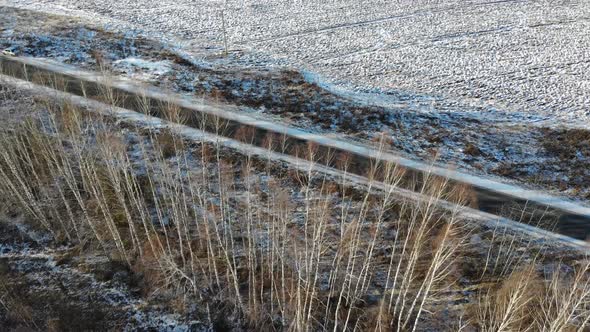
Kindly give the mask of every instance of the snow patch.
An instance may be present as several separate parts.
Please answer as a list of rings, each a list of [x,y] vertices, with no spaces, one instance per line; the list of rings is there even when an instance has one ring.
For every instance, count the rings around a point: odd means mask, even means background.
[[[172,64],[169,60],[156,61],[152,61],[139,58],[135,57],[128,57],[128,58],[117,60],[113,62],[113,67],[124,72],[128,74],[136,74],[140,71],[142,75],[146,75],[155,77],[165,75],[172,71]]]

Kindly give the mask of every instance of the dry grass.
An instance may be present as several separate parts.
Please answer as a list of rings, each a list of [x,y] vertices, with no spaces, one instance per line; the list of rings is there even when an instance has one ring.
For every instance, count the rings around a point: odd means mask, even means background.
[[[5,275],[4,266],[0,264],[0,317],[5,316],[4,320],[32,330],[39,330],[39,326],[36,325],[34,320],[32,307],[30,307],[12,284],[11,280],[8,279],[8,275]]]
[[[488,288],[481,295],[478,303],[473,306],[474,314],[474,323],[483,331],[584,331],[590,319],[590,311],[589,266],[588,262],[583,262],[572,272],[565,272],[558,269],[549,271],[549,275],[544,275],[535,269],[535,265],[525,266],[514,271],[504,280],[498,284]]]
[[[405,175],[403,171],[390,164],[372,165],[368,177],[378,172],[386,175],[382,181],[390,185],[388,191],[377,190],[372,180],[364,191],[351,189],[346,172],[337,180],[315,170],[314,163],[332,158],[320,156],[312,145],[302,150],[312,162],[306,172],[287,172],[270,161],[250,156],[233,157],[221,147],[202,143],[190,146],[174,134],[148,130],[130,142],[129,136],[98,118],[89,118],[71,106],[47,104],[48,112],[18,128],[0,133],[0,193],[18,203],[30,218],[56,237],[88,247],[93,246],[113,258],[127,262],[135,273],[143,276],[145,295],[166,292],[175,294],[174,306],[181,309],[190,301],[196,300],[231,313],[232,324],[253,330],[311,331],[316,330],[410,331],[423,330],[441,303],[449,301],[445,294],[456,289],[458,267],[470,233],[456,211],[444,211],[437,207],[438,198],[466,204],[471,198],[466,188],[452,188],[443,179],[425,178],[417,189],[432,198],[421,202],[400,200],[395,191]],[[481,277],[508,276],[480,293],[479,302],[468,312],[468,323],[483,330],[528,330],[565,331],[574,326],[582,330],[588,320],[590,293],[587,265],[582,264],[575,272],[556,272],[550,278],[540,275],[535,260],[522,269],[516,252],[517,240],[504,240],[499,229],[500,246],[509,254],[496,256],[491,246]],[[172,109],[167,112],[169,120],[180,122],[179,113]],[[280,140],[268,138],[268,145],[281,144]],[[455,326],[465,326],[462,319]]]

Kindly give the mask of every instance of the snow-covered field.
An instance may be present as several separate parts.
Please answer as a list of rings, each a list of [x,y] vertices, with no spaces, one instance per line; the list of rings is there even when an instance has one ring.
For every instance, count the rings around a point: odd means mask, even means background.
[[[318,74],[324,79],[346,89],[363,92],[386,92],[395,97],[401,92],[423,96],[419,102],[432,100],[430,108],[481,113],[482,119],[534,122],[549,124],[584,125],[590,118],[590,2],[585,0],[533,1],[504,0],[500,1],[364,0],[324,0],[320,1],[240,0],[217,1],[207,0],[102,0],[90,1],[68,0],[2,0],[7,5],[79,15],[117,27],[133,27],[152,34],[178,38],[186,48],[201,52],[204,56],[220,52],[223,48],[223,20],[225,24],[229,47],[239,62],[252,65],[289,65]]]

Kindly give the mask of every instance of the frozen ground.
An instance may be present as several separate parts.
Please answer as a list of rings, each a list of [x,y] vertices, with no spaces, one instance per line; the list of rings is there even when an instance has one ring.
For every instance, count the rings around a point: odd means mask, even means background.
[[[82,254],[72,246],[58,245],[46,231],[34,229],[25,222],[26,218],[13,210],[16,208],[2,198],[2,207],[0,211],[0,326],[6,331],[42,331],[46,325],[48,330],[59,331],[85,330],[154,331],[182,332],[187,331],[208,331],[199,321],[185,322],[179,320],[180,315],[167,313],[159,306],[151,304],[138,296],[137,286],[129,269],[125,265],[114,262],[102,254]]]
[[[66,10],[56,2],[46,3],[37,1],[19,4],[26,7],[41,8],[45,11],[62,12],[73,16],[53,15],[34,11],[0,7],[0,48],[9,50],[17,55],[51,59],[93,70],[100,70],[97,59],[101,58],[114,73],[168,88],[187,95],[210,98],[234,105],[255,116],[282,122],[307,130],[373,144],[383,132],[390,141],[392,149],[408,157],[430,160],[436,155],[441,166],[450,165],[470,172],[537,189],[541,188],[586,201],[590,198],[590,131],[572,128],[590,126],[584,114],[589,107],[580,102],[578,111],[564,109],[552,112],[545,108],[532,108],[522,112],[500,107],[481,106],[481,101],[400,90],[376,94],[369,88],[364,89],[365,93],[350,93],[353,81],[343,84],[327,84],[319,72],[291,70],[293,63],[255,51],[236,51],[236,42],[231,39],[232,51],[228,57],[222,57],[219,42],[209,30],[194,38],[191,45],[162,35],[157,36],[144,29],[129,29],[137,25],[106,17],[119,14],[115,9],[111,15],[91,15],[90,11]],[[532,102],[535,98],[518,100]],[[581,34],[579,40],[587,37]]]
[[[66,0],[2,0],[5,4],[54,12],[80,15],[114,25],[135,27],[141,30],[184,39],[184,47],[218,53],[223,48],[222,11],[223,7],[229,45],[241,62],[252,65],[269,64],[289,65],[319,74],[325,79],[349,90],[364,92],[381,92],[393,96],[386,102],[399,103],[402,94],[402,103],[415,107],[416,102],[430,110],[444,109],[460,112],[477,112],[483,119],[582,125],[590,119],[590,2],[582,0],[546,1],[491,0],[457,1],[405,0],[401,1],[367,0],[326,1],[232,0],[226,1],[196,0],[108,0],[88,1]],[[406,93],[424,95],[416,98],[407,98]]]
[[[368,244],[358,254],[374,256],[367,290],[361,298],[362,308],[375,309],[388,290],[389,264],[397,256],[400,212],[396,207],[405,202],[394,199],[385,219],[374,226],[374,218],[381,213],[373,207],[383,194],[376,188],[372,196],[364,196],[362,187],[325,189],[324,183],[341,180],[316,174],[302,186],[301,177],[281,163],[269,165],[265,157],[247,157],[224,147],[216,154],[215,144],[204,147],[195,141],[166,141],[166,131],[155,132],[149,129],[92,117],[83,117],[79,138],[66,138],[58,143],[67,149],[81,143],[90,155],[100,155],[99,137],[109,137],[109,143],[129,159],[127,175],[144,184],[140,190],[149,197],[147,183],[158,183],[149,191],[186,200],[188,191],[199,190],[209,209],[204,209],[195,202],[186,232],[187,240],[196,244],[209,234],[197,229],[211,218],[217,226],[215,211],[221,211],[232,219],[227,223],[220,221],[219,226],[236,246],[230,254],[242,272],[248,258],[246,246],[254,246],[264,252],[286,247],[289,253],[293,242],[303,248],[306,235],[306,202],[318,201],[309,207],[323,216],[319,243],[327,243],[318,261],[319,276],[317,296],[321,299],[330,294],[331,263],[337,253],[343,225],[354,225],[359,213],[364,213],[363,226],[358,228],[359,242]],[[162,256],[138,253],[130,248],[128,252],[134,259],[129,267],[109,240],[104,244],[108,254],[104,254],[90,234],[82,243],[53,238],[40,230],[35,220],[20,213],[21,206],[2,196],[0,203],[0,299],[9,305],[0,306],[0,326],[20,331],[21,324],[29,324],[39,330],[52,326],[54,330],[205,331],[243,331],[237,317],[225,310],[229,305],[219,304],[217,288],[207,283],[204,269],[187,267],[177,257],[179,271],[196,283],[198,296],[180,282],[176,284],[152,279]],[[461,248],[454,264],[449,286],[437,286],[435,298],[428,303],[422,331],[456,330],[452,324],[460,313],[470,308],[486,285],[495,284],[505,276],[506,264],[524,265],[533,260],[539,262],[539,272],[545,276],[558,270],[570,271],[584,258],[583,253],[548,238],[532,237],[503,226],[466,222],[455,235]],[[40,120],[49,116],[44,104],[34,102],[42,96],[0,85],[5,92],[0,99],[1,131],[13,130],[20,134],[18,127],[28,115]],[[175,244],[179,220],[167,209],[162,216],[150,207],[156,201],[146,201],[154,234]],[[59,199],[49,199],[41,205],[55,205],[56,220],[69,224]],[[284,222],[284,246],[278,246],[271,233],[278,222]],[[189,264],[212,266],[199,250]],[[254,232],[243,226],[251,216],[260,216]],[[247,290],[247,274],[240,273],[240,289]],[[169,145],[184,144],[182,158],[178,151],[163,152],[173,148]],[[172,270],[166,270],[166,280],[173,280],[179,275]],[[178,170],[179,178],[166,176],[165,170]],[[38,190],[53,192],[52,180]],[[127,237],[127,224],[119,224],[120,233]],[[224,181],[236,181],[224,188],[218,181],[223,176]],[[279,196],[285,203],[277,205],[273,197]],[[445,220],[447,213],[441,213],[435,220]],[[149,241],[144,240],[144,252],[148,251]],[[488,267],[481,263],[488,260],[495,263]],[[54,129],[48,129],[48,138],[53,137]],[[426,245],[425,251],[430,258],[430,245]],[[55,129],[65,125],[58,119]],[[179,189],[168,189],[175,182]],[[78,230],[84,232],[84,225],[80,223]],[[287,219],[279,221],[283,212]],[[229,190],[226,199],[221,193]]]

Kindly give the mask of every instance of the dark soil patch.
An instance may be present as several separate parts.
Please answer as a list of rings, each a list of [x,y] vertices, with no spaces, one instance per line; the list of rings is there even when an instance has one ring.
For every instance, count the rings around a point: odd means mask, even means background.
[[[42,330],[52,329],[62,331],[85,331],[117,328],[125,316],[125,312],[109,306],[99,300],[100,294],[94,293],[100,290],[92,290],[92,285],[78,285],[79,288],[64,285],[64,280],[54,279],[47,273],[38,280],[30,280],[33,275],[43,272],[44,262],[40,260],[36,262],[30,260],[26,265],[26,272],[21,272],[23,266],[14,261],[10,262],[5,258],[1,263],[3,267],[0,271],[0,278],[5,286],[0,291],[7,302],[7,308],[0,308],[0,326],[9,329],[32,327]],[[79,291],[87,289],[88,293]]]
[[[481,155],[482,152],[481,151],[477,146],[472,143],[467,143],[464,150],[465,153],[472,156],[477,156]]]
[[[19,231],[17,227],[14,224],[3,221],[0,221],[0,254],[5,253],[24,248],[36,249],[40,246],[36,241],[26,234]]]
[[[575,159],[590,158],[590,131],[583,129],[560,129],[556,130],[547,128],[544,131],[544,137],[543,146],[549,154],[557,157],[563,161],[575,161]]]

